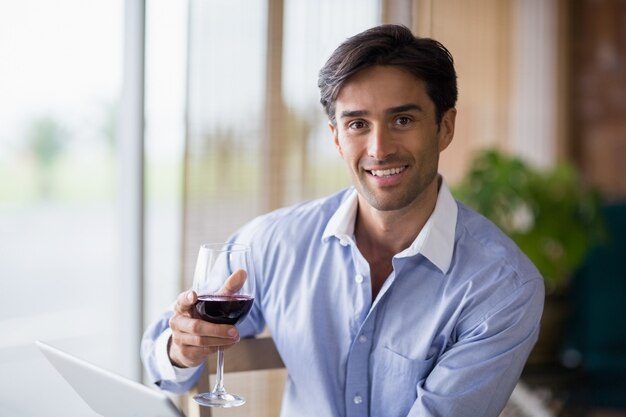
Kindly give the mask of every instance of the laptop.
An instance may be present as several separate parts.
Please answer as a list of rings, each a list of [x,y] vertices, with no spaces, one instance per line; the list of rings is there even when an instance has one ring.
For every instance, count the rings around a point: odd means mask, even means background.
[[[94,412],[104,417],[185,417],[182,413],[164,393],[126,378],[82,360],[41,341],[35,341],[37,346],[55,368],[80,396]]]

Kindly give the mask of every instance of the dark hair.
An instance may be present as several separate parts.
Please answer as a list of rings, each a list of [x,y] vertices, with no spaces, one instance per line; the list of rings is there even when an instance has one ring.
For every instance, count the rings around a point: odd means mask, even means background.
[[[335,124],[335,101],[343,84],[353,75],[367,68],[378,65],[401,67],[426,83],[427,93],[436,106],[436,118],[438,125],[445,111],[455,106],[458,94],[453,58],[448,50],[438,41],[428,38],[415,37],[407,27],[399,25],[381,25],[367,30],[347,39],[333,53],[319,72],[318,85],[320,89],[320,100],[330,120]]]

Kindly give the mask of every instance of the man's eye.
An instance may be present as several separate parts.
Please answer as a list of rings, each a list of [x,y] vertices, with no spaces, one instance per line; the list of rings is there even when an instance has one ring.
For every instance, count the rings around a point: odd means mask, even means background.
[[[404,126],[409,124],[411,121],[412,120],[408,117],[404,116],[401,116],[396,118],[396,124]]]
[[[362,121],[354,121],[350,123],[349,123],[348,127],[351,129],[361,129],[365,127],[365,123]]]

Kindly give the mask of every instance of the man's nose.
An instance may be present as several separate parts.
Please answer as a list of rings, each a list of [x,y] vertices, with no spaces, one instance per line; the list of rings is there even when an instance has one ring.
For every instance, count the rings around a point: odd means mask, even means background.
[[[396,152],[396,146],[390,133],[386,127],[375,127],[371,132],[368,141],[368,156],[369,156],[377,160],[383,160]]]

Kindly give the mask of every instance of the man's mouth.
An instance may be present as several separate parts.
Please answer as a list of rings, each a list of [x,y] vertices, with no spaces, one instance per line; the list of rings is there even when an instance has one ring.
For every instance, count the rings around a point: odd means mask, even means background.
[[[405,170],[407,166],[403,166],[401,167],[397,167],[381,170],[367,170],[368,172],[374,176],[379,177],[388,177],[393,175],[397,175]]]

